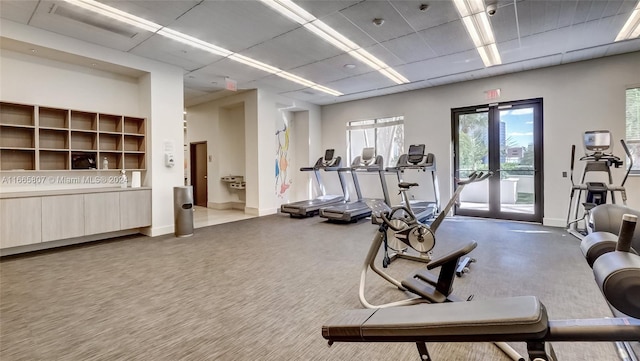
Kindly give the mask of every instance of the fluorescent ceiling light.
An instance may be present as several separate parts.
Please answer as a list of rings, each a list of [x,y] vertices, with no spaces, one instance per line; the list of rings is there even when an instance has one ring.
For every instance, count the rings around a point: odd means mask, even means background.
[[[272,74],[294,82],[323,92],[335,96],[341,96],[343,93],[318,84],[275,67],[259,61],[239,54],[199,39],[141,18],[106,5],[94,0],[64,0],[67,2],[118,21],[124,22],[142,29],[171,39],[190,46],[209,52]]]
[[[474,44],[483,62],[486,67],[497,65],[502,63],[497,47],[492,29],[487,15],[485,11],[485,6],[483,0],[454,0],[454,3],[462,19],[462,21]]]
[[[376,70],[393,81],[397,84],[409,83],[410,81],[381,60],[367,52],[355,43],[290,0],[260,0],[266,5],[302,25],[307,29],[324,40]]]
[[[640,36],[640,0],[628,19],[620,31],[615,40],[615,41],[619,41],[624,40],[635,38]]]

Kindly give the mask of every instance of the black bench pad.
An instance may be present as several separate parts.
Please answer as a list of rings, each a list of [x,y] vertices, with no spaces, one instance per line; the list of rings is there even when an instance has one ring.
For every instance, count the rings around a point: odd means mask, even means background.
[[[426,304],[369,310],[371,309],[346,311],[330,319],[322,328],[323,337],[331,341],[368,342],[463,342],[521,341],[539,339],[547,335],[548,321],[545,308],[536,297],[530,296],[436,304]]]

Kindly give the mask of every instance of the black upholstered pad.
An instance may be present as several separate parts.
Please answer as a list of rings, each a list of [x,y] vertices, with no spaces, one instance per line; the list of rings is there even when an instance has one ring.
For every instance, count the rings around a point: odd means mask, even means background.
[[[548,323],[546,310],[536,297],[530,296],[497,299],[436,304],[426,304],[371,310],[355,310],[345,312],[329,320],[323,328],[323,337],[332,341],[391,342],[445,341],[449,342],[531,340],[542,338],[546,335]]]

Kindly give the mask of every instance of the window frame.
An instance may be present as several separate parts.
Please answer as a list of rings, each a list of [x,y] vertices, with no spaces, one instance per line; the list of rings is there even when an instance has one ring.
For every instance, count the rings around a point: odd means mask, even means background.
[[[634,90],[638,92],[638,96],[640,99],[640,84],[634,84],[626,87],[625,92],[625,141],[630,150],[634,156],[634,169],[631,169],[630,176],[640,176],[640,155],[634,154],[633,150],[634,146],[636,150],[640,150],[640,130],[638,131],[638,135],[636,139],[636,137],[630,138],[630,134],[628,134],[628,124],[630,120],[627,114],[629,110],[629,105],[627,101],[629,91]],[[638,118],[640,119],[640,101],[637,105]],[[627,158],[627,162],[629,161]]]
[[[361,153],[354,153],[354,150],[352,146],[352,131],[374,129],[373,145],[366,145],[369,147],[374,147],[376,156],[378,153],[378,131],[379,129],[401,125],[403,134],[402,139],[402,145],[400,148],[400,154],[404,154],[404,115],[397,115],[393,116],[390,116],[374,118],[349,121],[346,124],[347,155],[349,164]],[[385,163],[385,166],[395,166],[395,164],[391,164],[389,159],[384,159]]]

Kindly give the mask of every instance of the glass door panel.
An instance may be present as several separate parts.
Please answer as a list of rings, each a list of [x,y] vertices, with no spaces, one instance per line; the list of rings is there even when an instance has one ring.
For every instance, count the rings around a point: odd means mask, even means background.
[[[465,179],[472,171],[491,171],[494,175],[485,181],[467,185],[461,194],[454,214],[527,221],[542,222],[542,175],[539,171],[542,167],[542,99],[533,99],[504,103],[498,103],[482,106],[456,109],[452,110],[455,176],[459,179]]]
[[[535,174],[534,161],[535,148],[534,137],[534,107],[526,107],[514,108],[499,110],[500,139],[500,212],[512,212],[534,214],[535,184],[534,178]]]
[[[459,157],[458,170],[458,178],[466,178],[474,171],[489,171],[489,155],[488,138],[489,130],[488,126],[489,122],[489,115],[488,111],[473,112],[475,113],[460,114],[458,120],[458,153]],[[487,182],[480,182],[471,184],[465,187],[460,195],[458,208],[463,209],[482,210],[489,211],[489,191]]]

